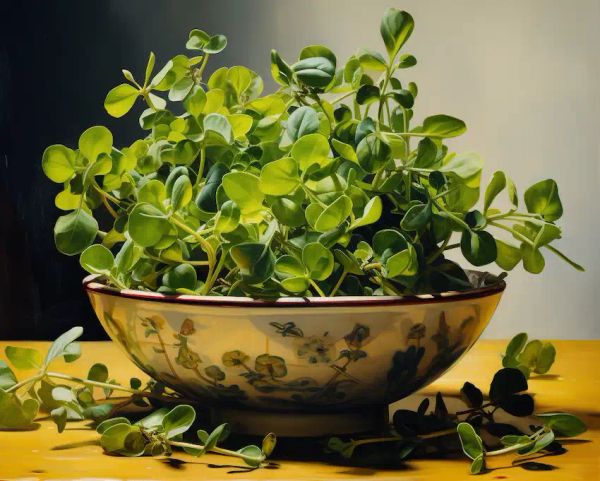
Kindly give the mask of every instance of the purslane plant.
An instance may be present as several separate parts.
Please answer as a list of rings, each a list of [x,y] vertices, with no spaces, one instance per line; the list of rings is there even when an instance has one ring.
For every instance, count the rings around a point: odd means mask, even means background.
[[[196,412],[187,399],[152,380],[144,387],[140,379],[132,378],[127,386],[109,378],[108,368],[102,363],[93,364],[85,378],[50,370],[57,359],[73,362],[80,358],[81,348],[77,340],[84,330],[76,326],[57,338],[44,355],[36,349],[18,346],[5,347],[6,358],[15,369],[34,371],[29,377],[19,379],[7,362],[0,360],[0,430],[30,429],[38,419],[48,413],[61,433],[71,421],[91,420],[100,436],[99,443],[106,453],[124,456],[170,456],[177,448],[196,456],[211,452],[235,458],[252,469],[268,465],[267,459],[276,446],[276,437],[272,432],[265,436],[260,446],[248,445],[236,450],[223,448],[230,428],[224,423],[209,432],[199,429],[190,437],[193,427],[197,425]],[[522,368],[504,367],[495,374],[486,399],[480,389],[468,382],[464,383],[460,395],[467,409],[450,413],[441,394],[437,394],[433,409],[429,410],[430,402],[426,397],[415,412],[401,408],[395,411],[389,432],[346,440],[331,437],[327,444],[328,450],[350,462],[369,465],[396,464],[410,458],[441,455],[462,450],[472,461],[471,472],[476,473],[486,472],[486,458],[509,453],[518,454],[514,463],[527,469],[553,469],[550,465],[532,461],[531,454],[560,454],[566,451],[559,439],[580,435],[586,430],[585,424],[574,415],[562,412],[536,413],[528,435],[522,428],[497,418],[498,410],[519,418],[531,418],[534,412],[534,398],[526,393],[528,382]],[[509,343],[503,362],[511,356],[529,352],[525,366],[534,366],[534,372],[547,372],[554,362],[555,352],[552,344],[534,340],[527,345],[542,345],[546,348],[525,347],[521,353],[516,347],[525,345],[526,335],[521,332]],[[128,412],[129,405],[137,406],[135,411]],[[140,407],[150,412],[141,416]],[[117,392],[125,393],[124,397],[113,396]]]
[[[395,462],[410,458],[446,454],[460,450],[471,460],[471,474],[478,474],[492,470],[485,465],[487,458],[510,453],[518,456],[512,464],[533,470],[550,470],[554,466],[533,461],[532,455],[539,452],[539,456],[562,454],[566,452],[560,441],[565,438],[577,436],[587,431],[586,425],[577,416],[562,412],[535,412],[534,396],[526,393],[528,387],[527,378],[532,370],[537,374],[546,374],[554,362],[556,352],[552,343],[533,340],[527,344],[527,335],[521,332],[511,340],[503,357],[503,366],[506,361],[524,353],[529,353],[518,366],[504,367],[497,372],[491,381],[487,399],[478,387],[466,381],[459,394],[467,409],[452,413],[447,408],[441,393],[436,394],[433,410],[427,397],[423,400],[416,411],[399,409],[394,413],[391,431],[382,435],[345,440],[335,437],[328,440],[327,447],[329,451],[337,453],[347,460],[377,464]],[[529,426],[531,432],[527,433],[516,423],[498,418],[498,411],[515,418],[527,418],[536,423]]]
[[[152,380],[144,388],[140,379],[132,378],[127,387],[109,378],[108,369],[104,364],[96,363],[90,368],[87,377],[83,378],[50,370],[52,363],[61,357],[67,362],[75,362],[81,356],[81,347],[77,340],[83,333],[82,327],[75,327],[57,338],[51,345],[45,355],[35,349],[24,347],[8,346],[5,350],[6,357],[16,369],[36,370],[35,374],[20,381],[6,362],[0,359],[0,429],[16,430],[29,428],[40,415],[40,411],[48,413],[61,433],[69,422],[88,419],[96,423],[101,445],[105,452],[126,456],[159,455],[171,455],[173,448],[180,448],[196,457],[211,452],[239,459],[252,468],[261,467],[276,445],[276,436],[270,432],[263,440],[262,446],[249,445],[234,451],[218,446],[229,434],[228,424],[222,424],[209,433],[201,429],[196,431],[196,441],[192,443],[182,438],[195,425],[196,409],[185,403],[190,402],[175,392],[167,392],[164,386]],[[132,423],[127,417],[112,417],[130,405],[151,409],[156,402],[173,408],[161,407]],[[111,397],[114,392],[126,393],[127,397],[116,399]]]
[[[49,178],[65,187],[55,198],[57,208],[70,212],[58,218],[54,231],[56,246],[65,255],[80,255],[81,266],[116,287],[202,295],[237,295],[259,297],[405,294],[467,289],[473,287],[464,269],[444,256],[448,250],[459,248],[467,261],[475,267],[495,263],[506,271],[521,263],[528,272],[539,273],[544,269],[544,252],[552,252],[576,268],[582,268],[553,246],[562,233],[556,222],[563,212],[556,182],[547,178],[526,189],[523,209],[514,184],[504,172],[495,172],[485,190],[482,207],[477,208],[483,160],[475,153],[451,153],[444,142],[465,132],[465,122],[447,115],[433,115],[415,123],[412,111],[418,91],[415,83],[406,80],[405,71],[416,64],[415,57],[402,51],[415,26],[409,13],[390,8],[384,15],[380,28],[386,54],[362,49],[340,66],[332,50],[316,44],[302,49],[295,64],[286,63],[275,50],[271,54],[271,74],[280,87],[275,93],[263,95],[263,81],[254,71],[242,66],[220,68],[206,78],[207,60],[225,48],[226,37],[193,30],[186,45],[192,56],[177,55],[155,74],[155,56],[151,52],[142,81],[123,69],[126,82],[109,91],[105,101],[106,112],[115,117],[124,116],[140,98],[147,106],[139,118],[145,136],[128,146],[115,148],[110,130],[98,125],[82,133],[77,149],[55,144],[45,150],[41,165]],[[504,210],[494,207],[498,195],[505,193],[509,207]]]

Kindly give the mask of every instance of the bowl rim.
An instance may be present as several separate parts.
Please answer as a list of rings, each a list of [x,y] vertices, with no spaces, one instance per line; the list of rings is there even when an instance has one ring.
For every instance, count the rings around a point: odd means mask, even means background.
[[[271,300],[245,297],[207,296],[176,294],[164,294],[156,292],[127,289],[122,290],[108,286],[98,281],[99,275],[89,275],[83,279],[83,286],[89,296],[91,293],[104,294],[129,299],[168,303],[185,304],[218,307],[271,308],[359,307],[412,305],[419,304],[423,305],[435,303],[468,300],[489,297],[503,292],[506,287],[505,281],[501,278],[494,284],[462,291],[449,291],[433,294],[424,294],[405,296],[347,296],[325,297],[283,297]],[[480,271],[473,271],[482,274],[486,274]]]

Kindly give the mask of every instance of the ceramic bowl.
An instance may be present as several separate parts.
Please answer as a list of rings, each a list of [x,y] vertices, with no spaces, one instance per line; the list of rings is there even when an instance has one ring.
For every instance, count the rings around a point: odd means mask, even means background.
[[[111,338],[121,346],[135,364],[153,378],[212,409],[215,422],[225,418],[240,433],[262,433],[272,430],[282,435],[306,436],[371,430],[387,420],[388,404],[407,396],[441,376],[474,344],[491,318],[505,287],[504,281],[466,291],[406,297],[382,297],[284,298],[271,302],[244,298],[163,295],[146,291],[118,290],[104,285],[91,276],[83,282],[97,316]],[[474,285],[482,284],[483,274],[473,273]]]

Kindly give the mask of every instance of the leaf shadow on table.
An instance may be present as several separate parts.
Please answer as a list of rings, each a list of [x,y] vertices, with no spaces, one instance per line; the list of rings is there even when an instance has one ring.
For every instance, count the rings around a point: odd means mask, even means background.
[[[2,428],[1,427],[0,432],[10,432],[31,431],[35,431],[40,429],[41,425],[40,423],[36,422],[33,423],[27,426],[18,427],[10,428]]]

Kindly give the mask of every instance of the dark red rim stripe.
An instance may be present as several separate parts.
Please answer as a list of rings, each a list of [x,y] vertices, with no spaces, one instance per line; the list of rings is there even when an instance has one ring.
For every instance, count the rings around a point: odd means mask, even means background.
[[[503,292],[506,286],[503,280],[491,286],[476,288],[466,291],[453,291],[432,295],[398,296],[372,296],[356,297],[344,296],[334,297],[288,298],[279,298],[275,300],[263,300],[241,297],[209,296],[177,295],[171,295],[139,290],[120,290],[107,286],[95,280],[100,276],[92,275],[84,279],[83,284],[85,291],[124,298],[167,303],[189,304],[215,307],[278,308],[352,307],[387,306],[425,304],[476,299],[490,296]]]

